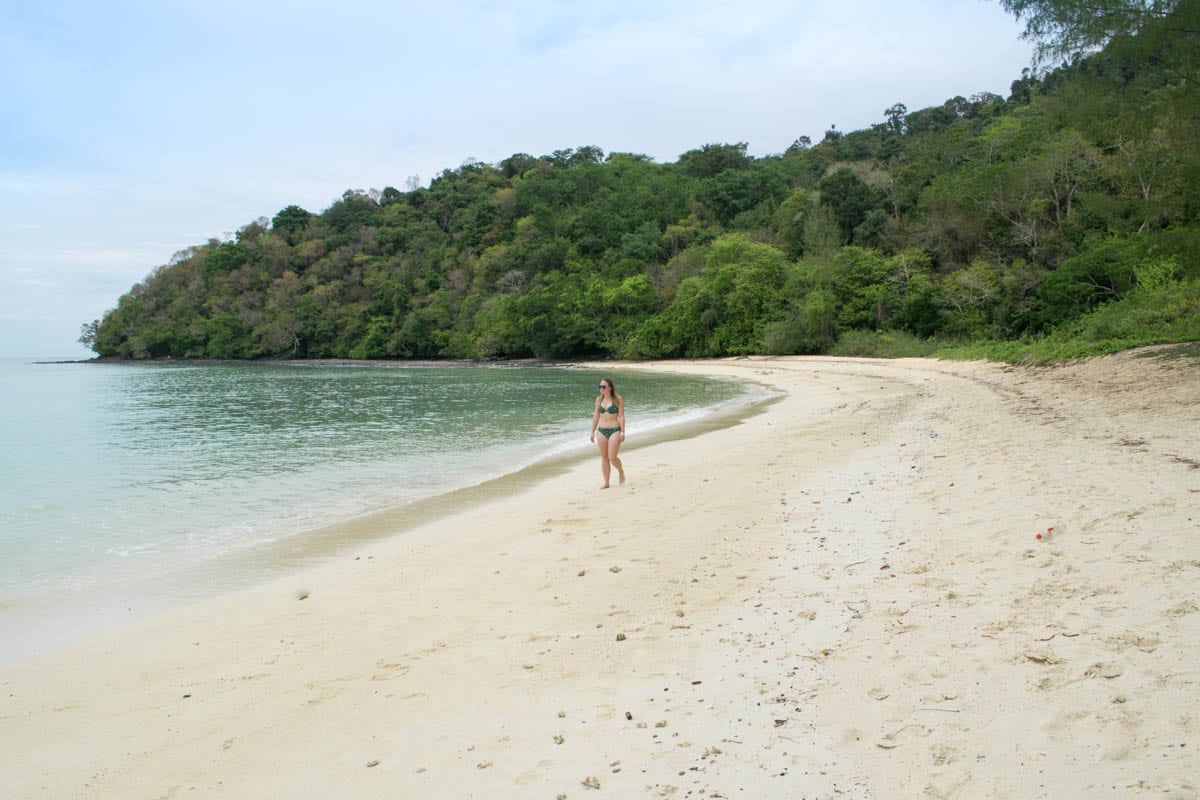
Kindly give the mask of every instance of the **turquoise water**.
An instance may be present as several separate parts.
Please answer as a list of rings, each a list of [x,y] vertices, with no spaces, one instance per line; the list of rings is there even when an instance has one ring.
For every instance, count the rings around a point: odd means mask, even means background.
[[[0,360],[0,633],[12,642],[36,609],[111,608],[145,593],[148,580],[193,596],[199,589],[182,578],[205,564],[269,558],[273,549],[307,542],[360,515],[386,511],[403,518],[404,509],[428,498],[483,482],[555,456],[591,455],[587,437],[600,369],[273,364],[43,364]],[[627,370],[612,375],[628,406],[630,445],[646,433],[761,398],[751,388],[731,382]],[[207,589],[232,588],[239,578],[230,578]]]

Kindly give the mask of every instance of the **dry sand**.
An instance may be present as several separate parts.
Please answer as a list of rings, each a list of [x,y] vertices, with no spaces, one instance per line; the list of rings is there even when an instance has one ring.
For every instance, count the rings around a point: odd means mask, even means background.
[[[599,492],[599,466],[590,460],[521,493],[451,515],[295,576],[107,634],[74,650],[0,671],[0,798],[737,798],[1192,798],[1200,792],[1200,360],[1141,351],[1047,370],[959,363],[788,358],[638,365],[646,368],[735,376],[784,389],[788,396],[739,426],[638,448],[636,397],[631,402],[626,485]]]

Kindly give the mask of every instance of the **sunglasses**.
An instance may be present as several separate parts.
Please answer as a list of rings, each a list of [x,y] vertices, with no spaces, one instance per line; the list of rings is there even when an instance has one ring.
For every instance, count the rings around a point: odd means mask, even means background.
[[[608,388],[608,385],[603,383],[601,383],[600,385],[599,383],[599,388],[602,389]]]

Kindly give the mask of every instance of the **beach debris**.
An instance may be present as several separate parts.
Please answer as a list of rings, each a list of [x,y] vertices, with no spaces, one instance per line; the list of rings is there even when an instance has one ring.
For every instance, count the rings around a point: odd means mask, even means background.
[[[681,618],[685,616],[685,612],[681,609],[677,609],[676,608],[675,613],[676,616]]]
[[[560,745],[564,743],[565,737],[561,734],[557,734],[553,736],[553,740],[556,745]]]
[[[566,718],[567,714],[564,710],[560,710],[558,713],[558,717],[561,718]]]
[[[1112,679],[1123,675],[1123,668],[1117,664],[1109,663],[1095,663],[1084,672],[1085,676],[1090,677],[1098,677],[1106,679]]]
[[[784,719],[774,719],[774,727],[778,728],[786,724],[788,720]]]
[[[618,633],[615,638],[617,642],[624,641],[625,641],[627,637],[624,633]]]
[[[621,572],[622,568],[619,566],[614,565],[609,568],[610,572],[615,574]]]
[[[666,720],[662,720],[655,723],[655,728],[666,728],[668,724]]]
[[[374,759],[366,762],[366,768],[372,768],[377,766],[381,763],[378,759]]]
[[[625,717],[628,721],[633,719],[633,715],[630,711],[626,711],[625,713]]]
[[[911,728],[920,727],[917,723],[910,723],[895,730],[887,733],[875,741],[875,746],[884,749],[893,749],[899,746],[898,736],[905,731]]]
[[[485,761],[477,764],[476,768],[480,770],[487,769],[493,766],[495,762],[489,761]]]
[[[586,570],[582,569],[577,573],[577,577],[582,577],[586,575]]]
[[[580,782],[586,788],[600,790],[600,782],[597,776],[588,776]]]
[[[1047,527],[1045,531],[1037,534],[1035,538],[1039,540],[1049,539],[1055,536],[1062,534],[1063,530],[1063,526],[1061,525]]]
[[[296,595],[296,599],[301,601],[306,599],[310,596],[311,592],[307,588],[302,588],[297,591]]]

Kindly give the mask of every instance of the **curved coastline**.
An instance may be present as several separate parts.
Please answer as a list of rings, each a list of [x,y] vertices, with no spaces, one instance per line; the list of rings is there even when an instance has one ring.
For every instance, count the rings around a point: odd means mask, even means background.
[[[596,458],[592,444],[553,446],[508,472],[405,503],[359,514],[277,541],[241,550],[190,568],[200,580],[184,580],[201,590],[184,594],[186,599],[192,601],[265,583],[329,561],[376,542],[402,536],[416,528],[426,526],[453,513],[471,510],[488,501],[525,492]],[[745,376],[713,374],[704,377],[735,380],[745,385],[757,384],[763,392],[738,398],[703,416],[685,411],[678,422],[668,418],[627,441],[624,452],[630,454],[669,441],[682,441],[743,423],[781,400],[783,394]],[[634,363],[603,362],[605,366],[630,371],[640,368]],[[575,362],[563,368],[595,369],[595,365]],[[178,577],[171,577],[172,590],[178,593]]]
[[[515,465],[510,471],[418,498],[337,519],[261,543],[250,544],[182,566],[115,582],[107,579],[79,596],[74,589],[62,589],[43,595],[11,599],[0,606],[0,636],[6,643],[0,665],[18,662],[28,657],[49,655],[112,628],[142,621],[167,611],[292,576],[375,543],[398,536],[457,511],[467,510],[498,497],[524,491],[594,457],[593,447],[586,442],[573,444],[560,438],[551,439],[537,454]],[[701,415],[695,408],[655,420],[626,445],[628,452],[673,439],[684,439],[737,424],[757,414],[780,397],[760,383],[758,388]],[[653,369],[636,363],[607,361],[600,363],[574,361],[560,364],[510,363],[483,366],[501,368],[551,368],[573,370],[618,369],[624,372]],[[364,366],[362,362],[324,360],[271,362],[300,368]],[[370,368],[481,366],[464,364],[389,362],[365,365]],[[751,386],[757,383],[742,376],[714,374],[705,377]],[[96,362],[139,366],[141,362],[117,360]]]

